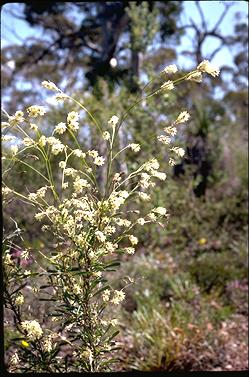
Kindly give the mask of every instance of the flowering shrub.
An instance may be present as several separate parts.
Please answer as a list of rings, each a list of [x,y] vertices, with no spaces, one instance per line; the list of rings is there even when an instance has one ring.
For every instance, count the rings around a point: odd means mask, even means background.
[[[25,270],[24,265],[17,264],[11,253],[12,244],[11,239],[7,237],[4,255],[5,306],[13,311],[14,323],[19,335],[20,345],[10,359],[10,371],[25,372],[38,372],[103,371],[110,370],[111,364],[117,360],[113,356],[117,346],[114,339],[118,333],[118,321],[115,317],[107,321],[116,308],[125,298],[125,288],[134,281],[129,277],[120,289],[114,289],[107,277],[109,272],[118,268],[122,254],[133,254],[139,241],[136,235],[136,230],[146,224],[157,223],[164,227],[169,215],[164,207],[153,207],[146,214],[136,208],[139,201],[150,201],[150,192],[155,186],[158,179],[164,181],[167,175],[159,170],[160,166],[156,156],[140,165],[136,170],[126,173],[117,170],[116,162],[123,151],[129,147],[134,154],[139,153],[141,146],[135,141],[118,151],[116,143],[120,128],[132,109],[143,101],[167,91],[173,90],[177,85],[185,80],[201,82],[202,73],[206,72],[215,77],[220,72],[207,61],[203,61],[195,70],[175,80],[164,80],[167,76],[177,72],[177,67],[173,65],[166,67],[160,74],[161,85],[140,98],[120,116],[113,115],[106,125],[101,125],[91,113],[78,101],[60,90],[54,83],[47,81],[42,82],[43,88],[56,92],[55,101],[70,101],[86,112],[96,128],[106,147],[106,154],[101,156],[98,150],[83,150],[77,137],[80,127],[80,114],[74,110],[69,112],[66,119],[55,126],[50,136],[43,135],[37,123],[46,113],[46,107],[35,105],[26,108],[26,114],[20,110],[11,116],[4,112],[8,119],[2,126],[7,131],[1,139],[6,142],[15,139],[17,134],[21,139],[22,147],[12,146],[9,153],[4,154],[3,159],[10,162],[3,174],[3,178],[13,162],[28,167],[38,175],[43,183],[41,187],[24,195],[8,185],[3,180],[3,197],[6,201],[12,196],[16,196],[36,208],[35,219],[41,223],[41,231],[50,233],[56,241],[56,252],[37,251],[37,257],[32,253],[35,263],[30,270]],[[51,303],[46,314],[51,317],[55,327],[47,328],[32,317],[32,310],[24,311],[25,297],[21,292],[27,284],[27,280],[40,279],[44,284],[40,287],[33,285],[32,292],[41,295],[41,300]],[[178,125],[187,122],[190,116],[185,109],[178,116],[175,121],[165,127],[162,134],[154,136],[162,143],[169,146],[168,155],[168,163],[173,166],[177,158],[184,156],[184,149],[174,144]],[[20,259],[28,260],[31,256],[28,248],[20,252]],[[59,136],[66,134],[71,138],[70,143],[64,145]],[[32,150],[34,161],[31,165],[24,159]],[[45,171],[39,170],[36,166],[37,158],[43,161]],[[105,182],[99,182],[98,177],[99,168],[104,172]],[[61,357],[62,348],[67,346],[67,357]],[[59,165],[55,172],[52,168],[53,159]],[[154,80],[146,84],[147,90]],[[59,179],[54,179],[59,170]]]

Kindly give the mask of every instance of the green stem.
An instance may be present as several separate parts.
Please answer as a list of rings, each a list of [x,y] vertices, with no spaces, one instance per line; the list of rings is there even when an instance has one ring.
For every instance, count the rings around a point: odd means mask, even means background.
[[[38,174],[42,177],[49,183],[51,182],[46,178],[48,177],[46,177],[36,169],[32,167],[32,166],[25,162],[15,157],[13,158],[7,158],[5,159],[17,161],[27,166]]]
[[[67,96],[71,99],[76,103],[83,109],[84,109],[93,121],[97,127],[101,134],[103,134],[103,132],[99,124],[92,114],[88,111],[86,107],[85,107],[79,102],[70,96]]]

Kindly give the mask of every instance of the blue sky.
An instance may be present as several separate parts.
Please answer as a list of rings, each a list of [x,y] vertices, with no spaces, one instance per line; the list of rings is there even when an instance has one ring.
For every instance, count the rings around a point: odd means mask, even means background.
[[[13,10],[17,3],[9,3],[2,6],[1,19],[1,42],[3,47],[9,44],[16,43],[20,44],[22,43],[13,33],[10,29],[14,29],[16,35],[18,35],[23,40],[30,36],[34,35],[34,28],[29,27],[27,23],[21,20],[15,19],[8,13],[9,8]],[[234,4],[221,25],[220,29],[225,35],[233,32],[234,19],[233,19],[235,12],[240,12],[244,14],[243,18],[248,24],[248,5],[246,1],[233,1]],[[229,3],[232,1],[199,1],[204,14],[209,26],[214,25],[224,8],[224,3]],[[197,23],[200,19],[200,18],[194,1],[184,1],[184,13],[181,20],[183,24],[189,23],[189,19],[192,18]],[[232,66],[232,55],[227,48],[223,48],[215,57],[212,62],[217,66],[221,66],[225,63]],[[181,43],[178,48],[178,51],[187,50],[191,47],[191,43],[188,37],[192,35],[188,31],[188,35],[183,37]],[[209,52],[214,50],[219,44],[218,40],[211,38],[206,43],[204,52]],[[186,68],[192,63],[184,57],[180,57],[178,61],[179,65]],[[42,30],[36,29],[35,33],[37,37],[42,35]],[[18,6],[24,6],[22,4]]]

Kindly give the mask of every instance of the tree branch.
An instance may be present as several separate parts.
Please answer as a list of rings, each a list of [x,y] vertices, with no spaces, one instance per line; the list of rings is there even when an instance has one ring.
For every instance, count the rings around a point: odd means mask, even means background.
[[[202,27],[204,31],[207,31],[207,26],[205,18],[201,7],[199,1],[195,1],[195,4],[199,12],[200,17],[201,19]]]
[[[221,15],[217,21],[215,25],[212,30],[212,32],[216,32],[216,31],[218,27],[221,23],[226,15],[231,6],[235,5],[234,4],[233,2],[229,4],[225,4],[224,2],[224,6],[225,8]]]

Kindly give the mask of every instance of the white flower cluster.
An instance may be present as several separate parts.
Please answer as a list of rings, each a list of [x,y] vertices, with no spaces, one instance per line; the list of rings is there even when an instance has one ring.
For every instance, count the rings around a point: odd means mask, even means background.
[[[178,155],[178,156],[183,157],[185,154],[185,152],[183,148],[177,147],[173,147],[170,149]]]
[[[87,152],[88,155],[93,158],[93,163],[98,166],[102,166],[105,162],[105,159],[101,156],[99,156],[98,151],[94,150],[91,150]]]
[[[28,196],[29,199],[32,200],[36,201],[37,199],[44,198],[46,194],[48,188],[49,187],[46,186],[42,187],[35,192],[37,193],[30,193]]]
[[[27,332],[27,338],[30,340],[36,340],[41,338],[43,333],[43,331],[39,323],[35,320],[29,320],[21,322],[21,328]]]
[[[166,82],[161,85],[161,89],[164,90],[168,90],[166,91],[172,90],[174,89],[174,85],[172,81],[170,80]]]
[[[12,192],[12,190],[10,188],[6,187],[2,187],[2,195],[5,196],[6,196]]]
[[[62,101],[66,99],[69,99],[69,96],[63,93],[60,93],[56,95],[55,96],[54,98],[57,102]]]
[[[108,131],[104,131],[103,134],[104,141],[105,140],[109,140],[111,136],[109,132]]]
[[[190,114],[186,111],[184,111],[180,113],[174,123],[174,124],[178,124],[183,123],[189,120],[190,116]]]
[[[171,74],[171,73],[173,74],[177,72],[178,70],[177,66],[174,64],[173,65],[169,65],[164,68],[162,72],[166,73],[167,74]]]
[[[70,112],[67,116],[67,120],[68,128],[73,131],[77,131],[79,128],[79,124],[78,120],[79,118],[79,114],[77,112],[74,111]]]
[[[131,143],[133,144],[129,144],[129,147],[135,152],[139,152],[141,148],[139,144]]]
[[[61,122],[59,124],[55,126],[55,133],[59,134],[63,134],[66,130],[67,128],[65,123]]]
[[[15,126],[24,121],[25,120],[24,115],[25,114],[21,111],[16,111],[14,115],[9,117],[9,124],[13,126]]]
[[[33,117],[34,118],[38,116],[43,116],[46,112],[45,108],[42,106],[34,105],[27,108],[27,112],[29,117]]]
[[[108,122],[113,128],[115,128],[119,121],[119,118],[115,115],[113,116],[112,116]]]
[[[24,302],[24,297],[20,292],[15,299],[15,304],[18,305],[18,306],[23,304]]]
[[[114,290],[113,293],[111,301],[110,299],[111,293],[108,289],[104,291],[102,295],[102,298],[104,302],[108,302],[108,301],[112,302],[112,303],[117,305],[125,299],[125,293],[121,290]]]
[[[218,76],[220,72],[220,70],[209,62],[208,60],[203,60],[197,67],[197,69],[198,71],[207,73],[214,77]]]
[[[128,192],[124,190],[125,191],[113,191],[109,197],[108,199],[103,202],[103,205],[111,211],[111,213],[115,213],[125,201],[128,198],[129,194]]]
[[[73,149],[73,154],[77,157],[82,158],[80,157],[85,158],[86,156],[86,154],[82,151],[79,149],[75,149],[74,151]]]
[[[74,189],[76,193],[82,193],[83,189],[91,187],[89,183],[88,184],[87,180],[83,179],[78,176],[77,176],[75,181],[74,182],[73,187],[74,185]]]
[[[55,84],[53,82],[49,81],[44,81],[41,83],[43,87],[49,90],[55,91],[59,91],[59,90]]]
[[[170,144],[171,140],[171,138],[167,136],[163,135],[160,135],[156,138],[158,138],[158,140],[162,142],[162,143],[168,145],[166,144]]]
[[[178,116],[174,122],[173,121],[172,125],[164,128],[165,133],[169,135],[170,136],[162,135],[157,136],[157,139],[164,144],[169,145],[172,141],[171,137],[174,137],[177,133],[177,129],[175,126],[179,124],[184,123],[189,120],[190,116],[190,114],[186,111],[182,111]],[[182,157],[184,156],[185,152],[183,148],[177,147],[175,146],[170,149],[170,151],[175,152],[177,156]],[[174,159],[170,157],[169,160],[169,165],[174,166],[176,163]],[[160,178],[159,175],[158,178]]]
[[[197,82],[199,83],[202,82],[202,73],[200,72],[192,72],[187,76],[186,80]]]

